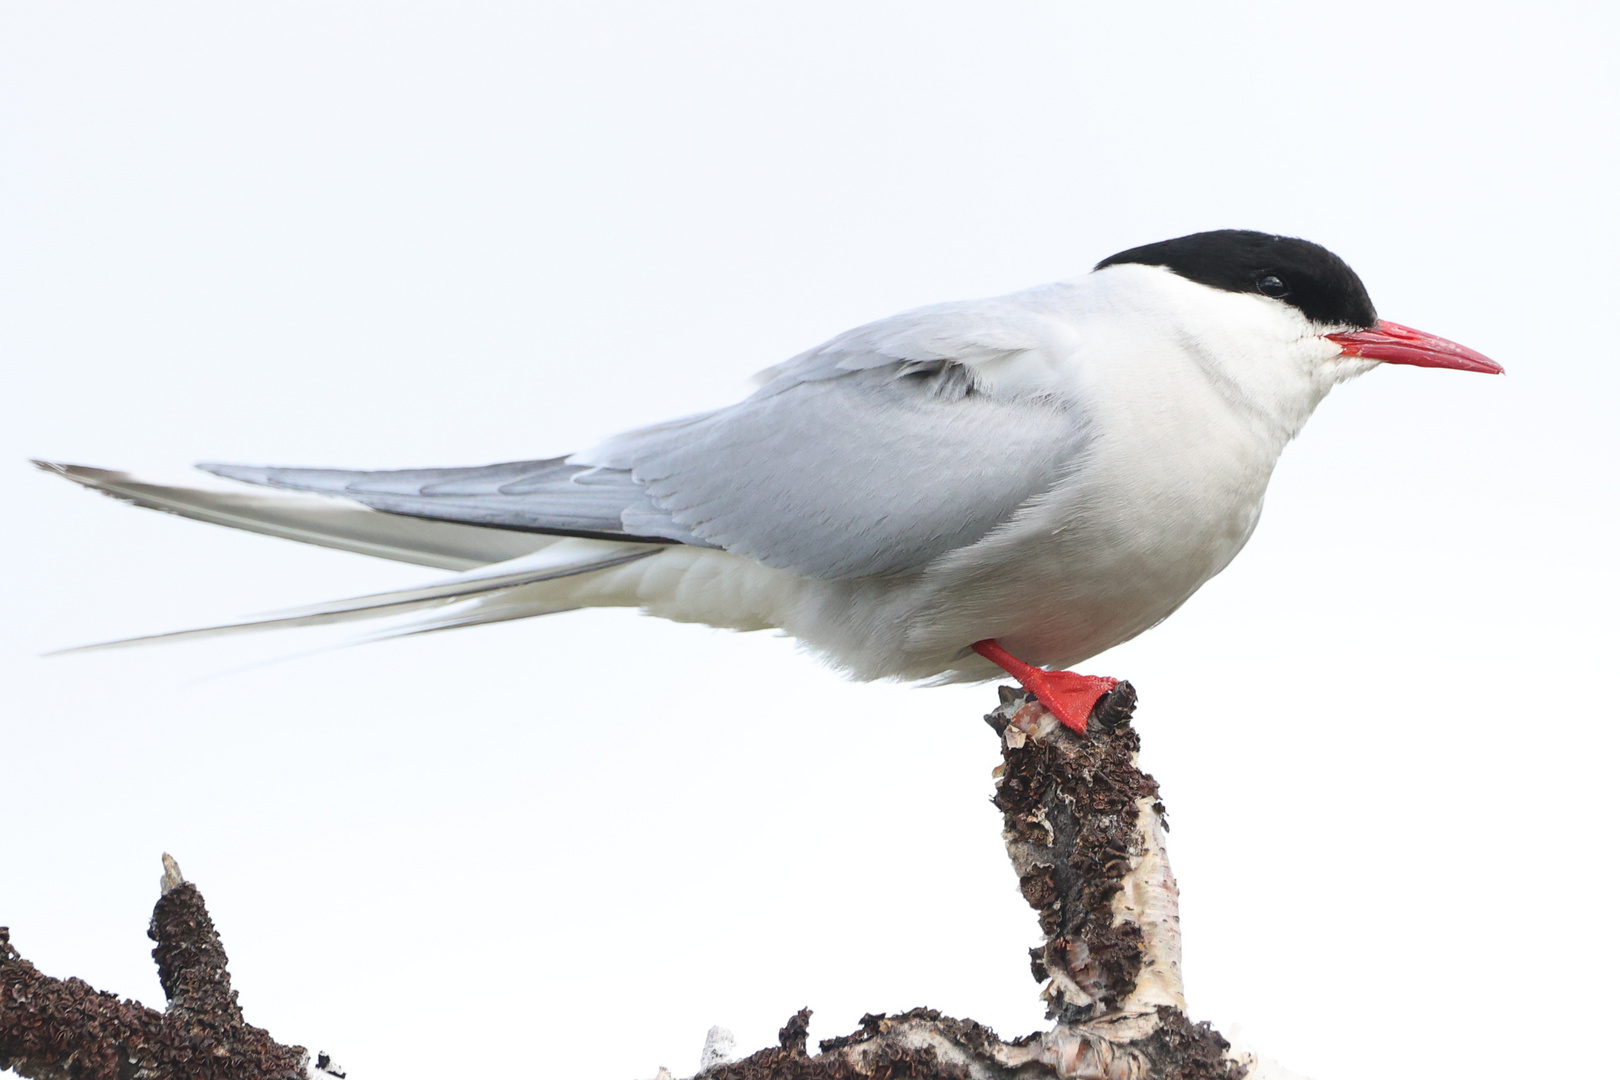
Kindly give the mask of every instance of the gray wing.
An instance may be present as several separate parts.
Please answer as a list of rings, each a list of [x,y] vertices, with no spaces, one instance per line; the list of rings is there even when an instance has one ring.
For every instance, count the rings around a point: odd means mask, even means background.
[[[627,532],[623,520],[624,514],[652,507],[628,470],[607,470],[569,463],[564,457],[471,467],[366,471],[312,468],[286,468],[203,463],[197,467],[219,476],[272,487],[342,496],[387,513],[502,529],[640,542],[699,542],[696,538]]]
[[[626,511],[625,527],[674,535],[678,532],[778,568],[827,579],[907,572],[982,537],[1029,499],[1053,486],[1080,457],[1084,429],[1070,410],[1054,402],[1031,398],[1007,400],[976,390],[960,365],[941,364],[901,375],[898,366],[848,372],[841,377],[799,383],[779,393],[766,393],[677,429],[631,434],[609,444],[609,460],[628,463],[654,509]]]
[[[1084,448],[1085,429],[1074,403],[1041,393],[997,391],[981,376],[991,366],[1052,347],[1052,322],[1011,298],[928,308],[854,330],[771,371],[768,385],[732,407],[619,436],[594,451],[562,458],[469,468],[368,472],[203,465],[216,474],[262,484],[348,496],[378,510],[489,526],[624,540],[683,543],[717,547],[808,576],[831,579],[908,572],[982,537],[1077,466]]]

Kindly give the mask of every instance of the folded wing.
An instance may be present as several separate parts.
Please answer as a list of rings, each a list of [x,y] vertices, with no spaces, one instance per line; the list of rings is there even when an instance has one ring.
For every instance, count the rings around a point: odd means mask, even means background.
[[[641,543],[679,543],[721,548],[771,566],[824,580],[910,572],[985,535],[1080,463],[1086,427],[1076,402],[1040,390],[1039,372],[1049,364],[1066,328],[1023,298],[931,307],[856,329],[767,373],[768,382],[749,398],[728,408],[628,433],[591,451],[566,457],[467,468],[366,471],[203,465],[216,475],[284,489],[341,496],[390,514],[475,526]]]
[[[283,468],[204,463],[197,467],[221,477],[295,491],[341,496],[385,513],[494,529],[638,542],[696,542],[695,538],[631,532],[624,527],[624,515],[653,512],[644,491],[627,470],[602,470],[554,458],[469,467],[366,471],[316,468]]]

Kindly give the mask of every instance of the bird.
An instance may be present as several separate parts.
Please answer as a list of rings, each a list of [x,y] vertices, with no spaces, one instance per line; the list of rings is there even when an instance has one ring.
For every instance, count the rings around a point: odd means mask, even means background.
[[[342,600],[253,620],[79,648],[404,614],[408,620],[368,641],[611,605],[732,630],[778,629],[850,677],[932,683],[979,682],[1009,673],[1065,726],[1080,732],[1117,680],[1066,670],[1159,624],[1232,560],[1255,531],[1269,479],[1282,452],[1333,386],[1387,364],[1503,374],[1502,365],[1458,343],[1379,318],[1361,278],[1329,249],[1300,238],[1225,228],[1143,245],[1108,256],[1083,276],[991,298],[933,304],[856,327],[760,373],[750,396],[724,407],[616,435],[581,453],[472,467],[357,470],[200,463],[200,470],[255,487],[229,491],[149,482],[123,472],[44,461],[40,467],[124,501],[204,521],[458,572],[423,586]]]

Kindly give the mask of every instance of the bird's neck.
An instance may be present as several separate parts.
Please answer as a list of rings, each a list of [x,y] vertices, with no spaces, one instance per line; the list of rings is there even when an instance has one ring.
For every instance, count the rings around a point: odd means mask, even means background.
[[[1065,297],[1076,325],[1084,327],[1070,370],[1084,400],[1101,404],[1105,411],[1123,400],[1129,413],[1143,411],[1131,401],[1144,403],[1146,411],[1198,425],[1200,416],[1212,417],[1219,427],[1231,422],[1245,440],[1258,440],[1272,456],[1280,454],[1342,374],[1331,362],[1341,351],[1297,310],[1259,297],[1206,288],[1158,267],[1120,266],[1082,278]]]

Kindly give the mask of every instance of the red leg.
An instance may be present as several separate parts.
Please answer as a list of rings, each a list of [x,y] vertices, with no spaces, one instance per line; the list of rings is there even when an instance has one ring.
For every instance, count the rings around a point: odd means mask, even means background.
[[[1010,654],[991,638],[972,644],[973,650],[1004,669],[1043,704],[1066,726],[1079,733],[1084,733],[1093,708],[1102,697],[1118,685],[1118,680],[1106,677],[1087,676],[1067,671],[1049,671],[1026,664]]]

